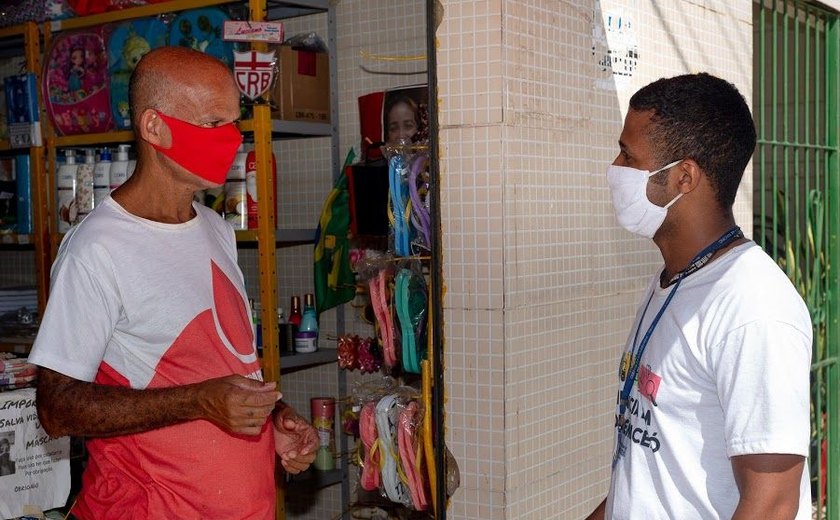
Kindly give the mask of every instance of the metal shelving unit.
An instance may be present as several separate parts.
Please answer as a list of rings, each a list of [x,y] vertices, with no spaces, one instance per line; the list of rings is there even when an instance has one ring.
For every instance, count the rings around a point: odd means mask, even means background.
[[[30,157],[32,209],[33,215],[33,235],[5,235],[0,238],[0,243],[4,249],[34,249],[39,312],[43,311],[48,293],[49,273],[50,264],[47,195],[48,191],[45,185],[45,168],[43,146],[32,146],[28,148],[13,148],[8,140],[0,141],[0,152],[5,153],[18,152],[24,154],[28,152]],[[41,64],[41,42],[38,27],[34,22],[27,22],[22,24],[0,29],[0,55],[6,57],[24,55],[27,72],[35,74],[37,80],[40,84]],[[39,117],[43,122],[43,113]]]

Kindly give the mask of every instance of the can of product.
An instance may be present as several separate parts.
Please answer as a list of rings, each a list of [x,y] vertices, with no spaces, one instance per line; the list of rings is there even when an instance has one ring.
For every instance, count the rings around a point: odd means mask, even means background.
[[[246,196],[246,183],[244,179],[242,180],[230,180],[225,183],[224,196],[224,218],[233,225],[234,229],[239,230],[244,230],[248,229],[248,216]]]
[[[331,470],[335,468],[334,446],[335,440],[334,428],[335,408],[335,399],[331,397],[315,397],[310,400],[312,424],[317,431],[319,438],[319,446],[313,466],[317,469],[322,470]]]

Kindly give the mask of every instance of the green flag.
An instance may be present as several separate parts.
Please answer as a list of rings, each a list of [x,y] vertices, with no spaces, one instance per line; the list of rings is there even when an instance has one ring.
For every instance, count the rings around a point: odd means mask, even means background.
[[[347,156],[335,183],[323,205],[316,234],[314,253],[314,284],[317,311],[319,315],[324,311],[352,300],[355,294],[355,276],[351,269],[349,258],[349,249],[350,217],[348,181],[344,170],[355,160],[355,152],[351,149]]]

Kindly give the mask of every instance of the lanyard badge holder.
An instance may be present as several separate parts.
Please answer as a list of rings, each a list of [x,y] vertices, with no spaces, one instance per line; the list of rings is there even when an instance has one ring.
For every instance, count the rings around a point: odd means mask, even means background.
[[[616,426],[618,427],[616,446],[612,464],[613,470],[618,461],[626,452],[625,437],[624,432],[631,412],[629,399],[632,388],[639,371],[642,357],[655,328],[677,291],[683,279],[706,265],[714,254],[734,241],[744,236],[740,228],[735,226],[714,242],[697,254],[687,267],[675,275],[667,285],[674,285],[662,305],[636,348],[636,344],[642,323],[652,300],[655,290],[652,290],[637,327],[631,351],[622,356],[619,369],[619,376],[623,383],[619,398],[619,412]]]

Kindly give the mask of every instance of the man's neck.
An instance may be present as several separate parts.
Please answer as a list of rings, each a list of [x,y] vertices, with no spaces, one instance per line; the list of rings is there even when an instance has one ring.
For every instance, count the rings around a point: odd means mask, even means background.
[[[173,182],[171,175],[155,175],[147,171],[141,171],[138,164],[138,170],[117,190],[112,194],[113,198],[127,211],[139,217],[158,222],[172,224],[184,223],[195,217],[195,212],[192,206],[193,192],[183,185]]]
[[[697,254],[714,242],[737,224],[731,214],[717,219],[708,219],[690,226],[681,226],[680,230],[674,230],[654,239],[661,252],[665,265],[663,280],[668,280],[687,267]],[[722,249],[711,258],[714,259],[723,251],[743,241],[739,240]]]

